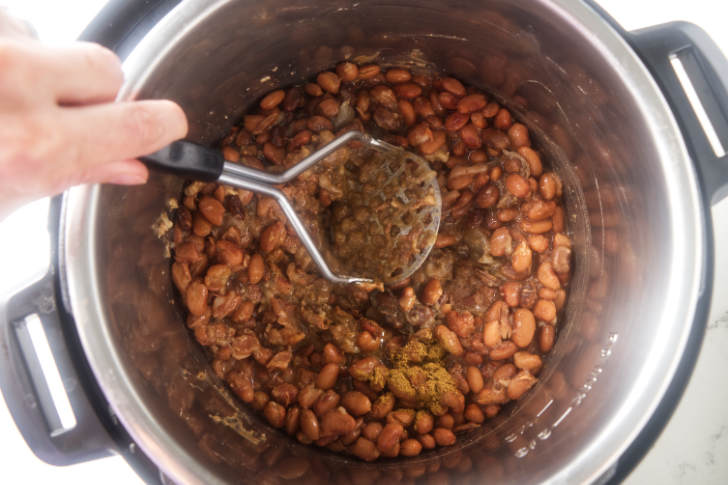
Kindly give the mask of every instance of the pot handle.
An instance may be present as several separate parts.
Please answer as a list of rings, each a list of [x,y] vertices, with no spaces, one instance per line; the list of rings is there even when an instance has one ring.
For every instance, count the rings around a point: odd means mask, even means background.
[[[100,421],[84,391],[79,373],[72,360],[69,346],[63,334],[62,323],[57,306],[52,272],[0,303],[0,388],[8,408],[25,441],[38,458],[52,465],[68,465],[110,455],[115,445]]]
[[[92,41],[103,45],[112,50],[122,59],[126,58],[133,48],[150,29],[175,6],[182,0],[110,0],[99,12],[90,24],[79,36],[79,40]]]
[[[719,48],[701,28],[686,22],[672,22],[630,32],[625,36],[656,79],[676,117],[694,161],[708,201],[713,205],[728,194],[728,157],[725,153],[728,149],[728,62]],[[678,59],[692,86],[723,150],[716,153],[672,64],[673,59]]]

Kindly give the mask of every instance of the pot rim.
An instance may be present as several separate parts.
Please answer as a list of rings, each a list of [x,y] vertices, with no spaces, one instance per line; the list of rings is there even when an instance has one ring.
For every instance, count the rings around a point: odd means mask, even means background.
[[[672,112],[653,78],[639,58],[616,29],[586,3],[566,0],[548,1],[548,8],[591,41],[592,45],[620,76],[646,120],[662,161],[671,227],[671,250],[673,274],[683,275],[668,282],[660,321],[662,325],[635,381],[645,383],[642,387],[635,384],[600,432],[550,479],[558,483],[592,482],[607,474],[648,421],[662,399],[677,370],[687,342],[694,319],[699,296],[709,288],[703,265],[708,249],[705,210],[689,155]],[[219,478],[177,443],[155,418],[128,376],[105,319],[96,262],[97,236],[95,229],[101,186],[73,187],[64,194],[60,238],[60,274],[64,296],[75,319],[80,341],[91,369],[112,409],[133,439],[164,473],[179,483],[219,483]],[[197,2],[182,2],[161,19],[136,46],[123,65],[127,80],[118,99],[134,99],[159,63],[192,29],[226,4],[227,0],[216,0],[200,8]]]

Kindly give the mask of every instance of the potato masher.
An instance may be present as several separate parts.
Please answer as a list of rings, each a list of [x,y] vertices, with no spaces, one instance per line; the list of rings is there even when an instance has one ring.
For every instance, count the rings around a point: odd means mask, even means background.
[[[324,277],[334,283],[375,283],[371,278],[337,275],[332,271],[284,193],[277,186],[289,182],[349,142],[357,140],[377,151],[389,155],[388,159],[415,164],[420,171],[429,171],[432,175],[419,181],[424,184],[434,203],[415,213],[423,228],[421,250],[413,254],[413,258],[403,267],[397,269],[396,274],[382,282],[393,283],[404,280],[417,270],[434,246],[441,215],[441,199],[439,187],[435,174],[424,159],[405,150],[358,131],[349,131],[308,156],[282,173],[271,173],[255,169],[225,160],[220,151],[206,148],[197,144],[185,141],[177,141],[158,151],[139,158],[149,167],[193,179],[218,183],[248,190],[270,196],[276,200],[304,246]],[[381,171],[383,183],[401,176],[401,171],[392,163],[383,163],[375,166],[374,170]],[[400,205],[415,202],[407,199],[404,189],[398,191],[397,201],[392,202]],[[375,253],[361,256],[376,259]],[[400,234],[407,234],[406,228]]]

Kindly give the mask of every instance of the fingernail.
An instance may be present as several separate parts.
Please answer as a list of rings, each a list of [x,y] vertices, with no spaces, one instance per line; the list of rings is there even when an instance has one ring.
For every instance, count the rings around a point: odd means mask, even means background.
[[[148,177],[144,174],[132,173],[123,173],[114,176],[109,179],[108,183],[120,185],[138,185],[146,183]]]
[[[188,125],[185,113],[183,111],[179,105],[170,100],[159,100],[154,103],[158,103],[159,109],[158,113],[161,117],[162,125],[164,126],[167,133],[171,138],[176,139],[186,136],[188,129]]]

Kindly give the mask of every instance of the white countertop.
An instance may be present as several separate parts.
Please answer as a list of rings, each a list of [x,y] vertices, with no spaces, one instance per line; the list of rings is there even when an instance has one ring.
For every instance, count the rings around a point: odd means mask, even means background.
[[[694,374],[673,417],[651,450],[625,482],[631,485],[647,483],[672,484],[728,484],[728,389],[723,372],[728,366],[728,300],[728,249],[728,199],[712,208],[715,228],[716,274],[713,301],[705,338]],[[115,456],[68,467],[54,467],[39,461],[28,448],[10,417],[4,401],[0,400],[0,451],[3,483],[97,483],[100,477],[106,485],[142,483],[121,457]],[[48,262],[49,243],[45,230],[46,199],[29,205],[12,215],[0,225],[0,295],[43,273]],[[600,0],[601,5],[629,30],[673,20],[686,20],[703,27],[728,55],[728,30],[716,0]],[[8,5],[14,13],[32,21],[41,39],[51,42],[67,41],[75,38],[103,5],[104,0],[75,0],[68,2],[53,0],[0,0],[0,6]],[[24,234],[22,241],[13,234]]]

